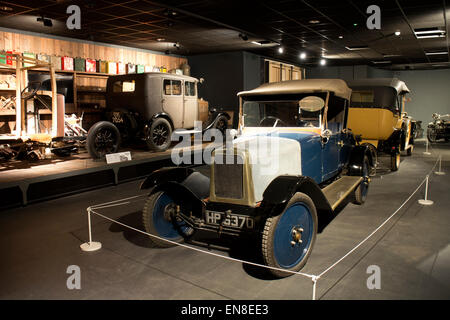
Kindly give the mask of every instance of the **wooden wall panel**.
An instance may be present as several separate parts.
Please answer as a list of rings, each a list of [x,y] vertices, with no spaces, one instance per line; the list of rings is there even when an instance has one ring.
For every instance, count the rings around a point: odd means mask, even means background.
[[[117,48],[94,44],[48,38],[16,33],[0,31],[0,50],[23,52],[31,52],[37,54],[41,53],[51,55],[65,56],[97,59],[127,63],[140,64],[160,67],[163,66],[169,70],[179,68],[182,64],[187,63],[187,59],[178,57],[168,56],[162,54],[150,53],[142,51],[138,49]]]

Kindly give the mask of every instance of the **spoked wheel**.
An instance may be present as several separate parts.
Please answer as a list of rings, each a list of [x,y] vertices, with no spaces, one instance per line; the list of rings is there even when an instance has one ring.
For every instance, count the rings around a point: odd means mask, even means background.
[[[428,140],[431,144],[432,143],[436,142],[437,138],[437,135],[435,130],[428,130],[427,135]]]
[[[298,271],[302,269],[309,257],[315,241],[317,232],[317,214],[315,206],[310,197],[302,193],[296,193],[291,199],[287,205],[285,210],[278,216],[267,218],[262,237],[262,253],[265,264],[272,267],[294,271]],[[293,274],[270,268],[270,272],[277,277],[286,277]]]
[[[400,153],[398,152],[396,153],[391,155],[391,171],[397,171],[399,169],[400,163]]]
[[[119,147],[120,141],[120,135],[119,131],[115,125],[107,121],[102,121],[93,125],[89,130],[87,138],[87,149],[92,158],[103,158],[107,154],[113,153],[117,152]]]
[[[173,199],[166,192],[157,192],[149,196],[144,206],[143,213],[143,222],[146,232],[159,237],[165,239],[178,243],[183,242],[185,239],[193,234],[194,230],[193,228],[189,226],[177,216],[177,205]],[[161,247],[173,247],[175,244],[156,238],[150,237],[151,242],[156,246]]]
[[[228,127],[228,120],[225,116],[221,115],[222,116],[219,116],[214,125],[214,129],[215,128],[221,131],[224,136],[225,136],[226,130]]]
[[[366,199],[369,187],[370,180],[369,173],[370,172],[369,167],[369,162],[367,157],[364,158],[364,159],[362,176],[363,180],[360,184],[355,190],[354,195],[354,199],[353,203],[356,204],[360,205],[364,203]]]
[[[171,139],[172,129],[170,123],[166,119],[162,118],[157,118],[159,119],[154,120],[149,129],[146,137],[146,141],[148,146],[151,150],[158,151],[164,151],[168,149],[171,143]]]

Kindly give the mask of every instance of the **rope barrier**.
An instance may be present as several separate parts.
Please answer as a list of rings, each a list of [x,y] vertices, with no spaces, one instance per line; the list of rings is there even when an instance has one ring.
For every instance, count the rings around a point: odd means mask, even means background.
[[[86,209],[88,213],[89,240],[89,244],[92,243],[91,226],[91,213],[101,217],[107,220],[137,232],[169,243],[178,246],[202,253],[221,258],[227,260],[241,263],[263,268],[279,271],[286,273],[290,273],[294,275],[300,275],[311,279],[313,285],[312,292],[312,300],[316,300],[317,283],[319,279],[354,252],[377,232],[397,214],[411,199],[428,179],[428,178],[438,163],[439,159],[438,158],[426,177],[406,200],[401,204],[399,208],[392,213],[386,220],[364,239],[348,252],[318,275],[316,275],[273,267],[222,255],[212,252],[207,251],[191,246],[182,243],[178,243],[146,232],[141,230],[127,225],[119,221],[115,220],[95,211],[95,210],[119,206],[131,203],[132,201],[125,201],[128,200],[149,196],[146,194],[140,195],[117,200],[91,206]],[[86,243],[81,245],[82,248],[87,245]],[[100,246],[93,250],[99,249],[101,245]]]

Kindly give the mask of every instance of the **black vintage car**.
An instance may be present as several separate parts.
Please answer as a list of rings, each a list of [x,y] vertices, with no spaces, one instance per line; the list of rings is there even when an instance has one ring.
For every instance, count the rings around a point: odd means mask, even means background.
[[[150,150],[157,151],[164,151],[171,145],[171,133],[177,129],[193,129],[195,120],[199,120],[199,108],[197,90],[198,79],[187,76],[155,72],[147,73],[112,76],[108,78],[106,92],[106,116],[109,121],[102,121],[95,124],[89,130],[87,141],[87,148],[92,158],[100,158],[109,153],[117,152],[121,142],[127,142],[134,139],[140,139],[146,142]],[[203,131],[213,127],[225,132],[230,116],[225,112],[212,111]]]
[[[435,142],[439,140],[444,139],[447,143],[450,138],[450,114],[440,115],[434,112],[432,116],[433,122],[428,123],[427,132],[427,137],[430,142]]]

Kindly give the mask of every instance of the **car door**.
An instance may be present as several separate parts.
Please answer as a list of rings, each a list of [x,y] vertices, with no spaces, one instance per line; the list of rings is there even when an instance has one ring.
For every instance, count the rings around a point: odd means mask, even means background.
[[[163,79],[163,86],[162,90],[163,92],[162,105],[163,111],[169,115],[172,120],[175,129],[183,128],[184,103],[183,98],[183,86],[181,80],[167,79]]]
[[[184,83],[184,128],[189,129],[194,128],[194,123],[198,118],[198,108],[197,91],[197,87],[195,82],[186,80]]]
[[[322,170],[322,174],[323,180],[327,180],[337,174],[341,166],[341,149],[344,145],[343,141],[342,130],[344,125],[345,111],[344,105],[340,106],[333,104],[331,108],[329,108],[327,115],[327,120],[326,127],[331,131],[331,135],[328,140],[328,142],[323,145]]]

